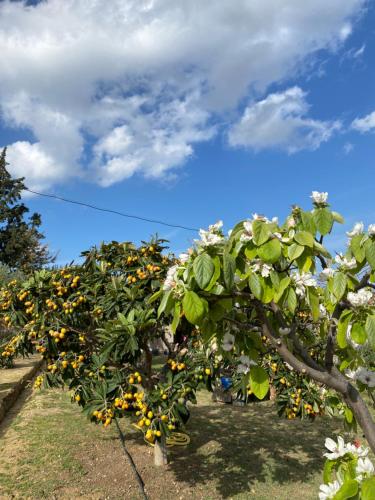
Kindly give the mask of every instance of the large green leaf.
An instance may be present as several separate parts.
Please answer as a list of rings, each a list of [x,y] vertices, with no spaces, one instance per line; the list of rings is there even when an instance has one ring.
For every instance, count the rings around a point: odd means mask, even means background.
[[[316,208],[313,213],[314,221],[316,225],[317,229],[321,235],[326,235],[331,231],[333,222],[333,216],[331,212],[328,208]]]
[[[344,273],[340,272],[338,272],[334,274],[332,281],[332,291],[337,300],[340,300],[344,294],[346,290],[347,284],[347,277]]]
[[[278,261],[281,255],[281,243],[277,238],[273,238],[264,244],[259,248],[258,253],[259,257],[264,261],[268,263],[274,263]]]
[[[249,278],[249,285],[250,289],[253,294],[257,299],[261,300],[262,296],[262,292],[263,292],[260,278],[257,274],[253,273],[252,273]]]
[[[356,496],[358,491],[358,482],[353,479],[350,479],[345,481],[333,498],[333,500],[347,500]]]
[[[265,243],[269,239],[271,235],[271,231],[266,223],[260,220],[254,220],[252,224],[253,238],[253,242],[258,246],[259,246]]]
[[[297,306],[297,297],[294,289],[292,288],[290,288],[288,292],[287,300],[287,304],[288,308],[293,315]]]
[[[217,281],[220,276],[221,271],[220,260],[219,256],[215,256],[212,260],[214,264],[214,272],[209,283],[205,289],[206,291],[210,291]]]
[[[291,262],[301,256],[305,249],[305,247],[298,244],[296,243],[294,243],[288,247],[288,257]]]
[[[374,500],[375,498],[375,477],[371,477],[371,478],[366,479],[362,482],[361,489],[361,500]]]
[[[289,285],[291,280],[290,277],[284,277],[280,282],[279,286],[275,294],[274,298],[275,302],[279,302],[279,301],[287,288]]]
[[[206,301],[198,296],[195,292],[191,291],[186,291],[183,300],[183,309],[187,320],[194,325],[199,323],[203,317],[207,309],[207,305]]]
[[[230,254],[226,252],[225,251],[223,258],[223,276],[225,285],[228,290],[232,289],[234,283],[234,279],[236,266],[236,262],[234,257]]]
[[[345,311],[340,317],[337,328],[337,335],[336,337],[338,346],[342,349],[346,348],[348,344],[347,345],[347,340],[346,336],[348,328],[349,323],[353,315],[351,311]]]
[[[316,291],[313,287],[308,287],[308,298],[310,307],[312,312],[313,320],[316,321],[319,319],[320,315],[319,301],[319,297]]]
[[[357,262],[362,263],[364,260],[366,255],[365,254],[365,249],[363,245],[361,244],[363,239],[363,234],[359,234],[352,237],[350,243],[350,247],[351,251]]]
[[[367,261],[371,267],[371,268],[375,270],[375,242],[370,239],[368,239],[365,244],[365,253]]]
[[[345,221],[344,220],[343,216],[339,213],[335,211],[332,211],[333,220],[336,222],[341,223],[339,224],[344,224]]]
[[[312,234],[306,231],[299,231],[295,234],[294,238],[296,242],[303,246],[307,246],[311,248],[313,248],[314,244],[314,238]]]
[[[366,332],[365,328],[362,324],[358,323],[354,323],[352,326],[350,334],[352,340],[358,344],[364,344],[366,340]]]
[[[193,269],[195,278],[198,285],[201,289],[205,289],[209,284],[211,280],[214,273],[215,269],[214,263],[212,259],[208,254],[204,252],[197,257],[194,261],[193,265]]]
[[[375,349],[375,315],[369,315],[366,320],[365,328],[366,330],[368,340],[372,348]]]
[[[250,370],[250,383],[251,389],[256,397],[259,399],[263,399],[267,394],[269,390],[269,380],[267,372],[261,367],[257,366],[253,366]]]

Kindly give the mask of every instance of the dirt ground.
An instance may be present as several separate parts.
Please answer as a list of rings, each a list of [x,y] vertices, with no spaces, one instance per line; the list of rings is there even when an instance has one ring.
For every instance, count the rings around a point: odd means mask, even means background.
[[[321,419],[313,424],[279,419],[271,402],[252,404],[245,408],[212,403],[208,393],[201,392],[197,406],[192,409],[192,416],[187,429],[192,441],[187,447],[171,449],[169,466],[157,469],[153,464],[153,449],[144,442],[141,433],[122,421],[122,427],[126,434],[127,446],[145,483],[150,500],[168,499],[217,499],[226,498],[268,500],[272,498],[279,500],[315,499],[322,476],[324,437],[334,435],[338,428],[337,422],[327,419]],[[34,393],[28,388],[0,426],[0,498],[101,499],[141,499],[133,473],[123,453],[115,426],[106,429],[89,423],[76,405],[71,404],[69,393],[55,390]]]

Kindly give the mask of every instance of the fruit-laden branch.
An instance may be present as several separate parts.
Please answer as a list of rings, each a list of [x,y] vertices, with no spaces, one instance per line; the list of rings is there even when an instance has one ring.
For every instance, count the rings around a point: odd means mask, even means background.
[[[263,333],[272,343],[282,358],[296,370],[304,375],[307,375],[314,380],[325,385],[341,394],[345,402],[352,410],[357,422],[361,427],[372,451],[375,452],[375,423],[366,404],[355,387],[335,368],[330,373],[322,367],[318,370],[310,366],[306,363],[300,360],[291,352],[286,344],[274,330],[263,308],[262,304],[259,302],[255,304],[258,317],[262,324]]]

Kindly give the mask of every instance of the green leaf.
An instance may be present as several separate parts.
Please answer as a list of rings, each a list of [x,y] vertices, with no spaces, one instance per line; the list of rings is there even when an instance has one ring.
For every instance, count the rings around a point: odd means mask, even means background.
[[[371,267],[371,268],[375,270],[375,242],[370,239],[368,239],[365,244],[365,254],[367,261]]]
[[[288,308],[293,315],[297,306],[297,297],[295,292],[293,288],[290,288],[288,292],[287,300],[287,304]]]
[[[234,279],[236,266],[236,262],[234,257],[230,254],[226,252],[225,251],[223,258],[223,276],[225,285],[228,290],[232,289],[234,283]]]
[[[313,320],[316,321],[319,319],[320,315],[319,301],[319,297],[316,291],[313,287],[308,287],[308,299],[310,307],[312,312]]]
[[[175,305],[174,309],[173,320],[171,325],[171,329],[172,333],[175,333],[177,329],[178,325],[180,321],[181,308],[181,304],[178,302],[176,302]]]
[[[210,281],[208,285],[205,289],[206,291],[210,291],[217,281],[220,276],[221,269],[220,264],[220,260],[219,256],[215,256],[212,260],[214,264],[214,272]]]
[[[252,273],[249,278],[249,285],[250,289],[253,294],[257,299],[261,300],[262,296],[262,292],[263,292],[261,283],[260,279],[258,275],[254,273]]]
[[[149,298],[147,302],[150,304],[157,300],[164,292],[163,289],[159,289],[150,297]]]
[[[352,317],[352,312],[348,312],[350,313],[346,313],[342,314],[339,320],[337,328],[337,338],[336,336],[338,346],[342,349],[346,348],[348,344],[347,343],[346,335],[347,333],[349,323]]]
[[[169,299],[171,296],[171,290],[167,290],[169,291],[165,292],[160,303],[158,310],[158,318],[164,312],[167,306]]]
[[[287,288],[289,286],[291,279],[288,277],[284,277],[280,282],[279,286],[276,293],[275,294],[274,298],[275,302],[279,302],[279,301]]]
[[[366,255],[365,254],[365,249],[362,244],[363,236],[364,235],[360,234],[352,237],[350,243],[350,247],[351,251],[357,262],[362,263],[364,260]]]
[[[318,242],[314,241],[314,247],[315,253],[321,254],[322,255],[330,259],[332,258],[331,254],[328,251],[323,245]]]
[[[197,257],[194,261],[193,265],[193,269],[195,278],[198,285],[201,289],[205,289],[209,284],[215,271],[214,263],[211,257],[205,252]]]
[[[324,465],[323,476],[323,480],[325,484],[332,482],[332,472],[334,468],[335,464],[335,461],[333,460],[326,460],[325,464]]]
[[[313,216],[317,229],[321,235],[325,235],[331,232],[333,222],[333,217],[332,213],[329,209],[325,208],[318,208],[313,211]]]
[[[259,246],[265,243],[269,239],[271,235],[271,231],[266,223],[260,220],[254,220],[252,223],[253,238],[253,242],[258,246]]]
[[[337,492],[333,498],[335,500],[346,500],[351,498],[357,495],[358,489],[358,482],[352,479],[350,479],[345,481],[341,487]]]
[[[364,344],[367,338],[366,333],[364,326],[359,323],[354,323],[352,326],[351,330],[350,335],[353,341],[359,344]]]
[[[267,372],[261,367],[257,366],[253,366],[250,370],[250,381],[251,389],[256,397],[261,400],[266,396],[269,390],[269,380]]]
[[[301,216],[302,226],[304,230],[314,235],[315,235],[316,231],[316,226],[311,213],[305,211],[301,211]]]
[[[207,304],[205,300],[200,298],[195,292],[191,291],[186,291],[182,301],[183,308],[186,318],[190,323],[194,324],[198,324],[203,317],[207,309]]]
[[[375,477],[371,477],[371,478],[366,479],[362,482],[361,487],[361,500],[373,500],[375,497]]]
[[[268,279],[261,279],[262,289],[263,287],[262,301],[263,303],[267,303],[271,302],[273,298],[275,293],[274,288],[272,285],[272,282]]]
[[[288,257],[290,261],[292,261],[298,258],[303,253],[305,249],[304,246],[302,246],[296,243],[294,243],[288,247]]]
[[[340,272],[338,272],[334,274],[332,281],[332,291],[337,300],[340,300],[344,294],[346,290],[347,284],[347,277],[344,273]]]
[[[265,262],[270,263],[274,263],[278,261],[281,255],[281,243],[277,238],[273,238],[264,244],[259,248],[258,253],[259,257]]]
[[[344,224],[344,219],[342,215],[335,211],[331,211],[332,215],[334,221],[340,223],[340,224]]]
[[[345,418],[348,424],[352,423],[353,419],[353,413],[350,408],[346,407],[345,408],[344,412],[345,414]]]
[[[368,340],[372,348],[375,349],[375,315],[369,315],[366,320],[365,328],[366,330]]]
[[[294,238],[296,242],[303,246],[307,246],[308,247],[313,248],[314,244],[314,239],[312,234],[306,231],[300,231],[295,234]]]

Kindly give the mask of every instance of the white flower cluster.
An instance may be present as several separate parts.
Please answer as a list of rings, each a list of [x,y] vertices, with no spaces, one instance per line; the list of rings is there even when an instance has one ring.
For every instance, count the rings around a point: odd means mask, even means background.
[[[232,350],[234,346],[235,339],[234,335],[230,334],[231,333],[226,333],[223,338],[222,349],[228,352]]]
[[[345,257],[344,257],[342,253],[341,253],[337,255],[336,254],[335,261],[338,265],[338,266],[344,270],[349,270],[355,268],[357,265],[356,260],[353,256],[350,260]]]
[[[375,387],[375,372],[367,369],[364,367],[359,367],[355,370],[346,370],[345,373],[347,377],[355,381],[358,381],[365,385],[366,385],[370,388],[371,388]]]
[[[375,236],[375,224],[370,224],[368,227],[368,232],[369,236]]]
[[[199,230],[200,240],[194,240],[197,245],[203,247],[214,245],[221,243],[224,239],[224,237],[221,230],[223,226],[223,221],[219,221],[214,224],[209,226],[208,231],[201,229]]]
[[[272,269],[272,266],[268,265],[259,259],[255,260],[251,267],[252,271],[256,273],[260,273],[262,277],[267,277],[269,276]]]
[[[330,451],[323,455],[331,461],[344,456],[349,453],[357,457],[356,474],[356,480],[360,482],[368,477],[371,477],[374,473],[374,467],[371,461],[367,456],[370,449],[350,443],[345,444],[343,438],[339,435],[337,443],[329,437],[325,441],[325,447]],[[334,482],[320,485],[319,500],[332,500],[343,484],[341,476],[339,474]]]
[[[364,226],[363,222],[359,222],[355,223],[352,230],[346,233],[349,238],[351,238],[357,235],[359,235],[363,233],[364,231]]]
[[[326,281],[330,278],[333,277],[335,270],[329,267],[327,267],[321,271],[319,275],[319,279],[322,281]]]
[[[176,284],[177,280],[176,275],[178,268],[178,264],[174,265],[168,269],[166,277],[163,285],[163,289],[164,291],[168,291],[176,287]]]
[[[246,221],[244,223],[243,222],[244,230],[241,235],[240,240],[242,242],[246,242],[251,241],[253,237],[252,226],[252,221]]]
[[[363,307],[367,306],[373,297],[373,293],[369,290],[368,291],[365,288],[361,289],[357,292],[350,292],[347,294],[347,298],[350,304],[354,307]]]
[[[296,286],[296,290],[295,290],[297,295],[303,298],[306,294],[306,287],[313,287],[317,286],[317,283],[315,279],[312,275],[311,273],[306,273],[298,274],[300,273],[295,273],[292,277],[293,280]]]
[[[327,202],[328,196],[328,192],[323,192],[313,191],[310,197],[311,197],[314,203],[319,205],[328,203]]]
[[[257,363],[249,358],[249,357],[245,355],[241,355],[239,359],[240,362],[238,366],[237,367],[237,372],[240,374],[247,374],[249,371],[251,366],[255,366],[256,364]]]

